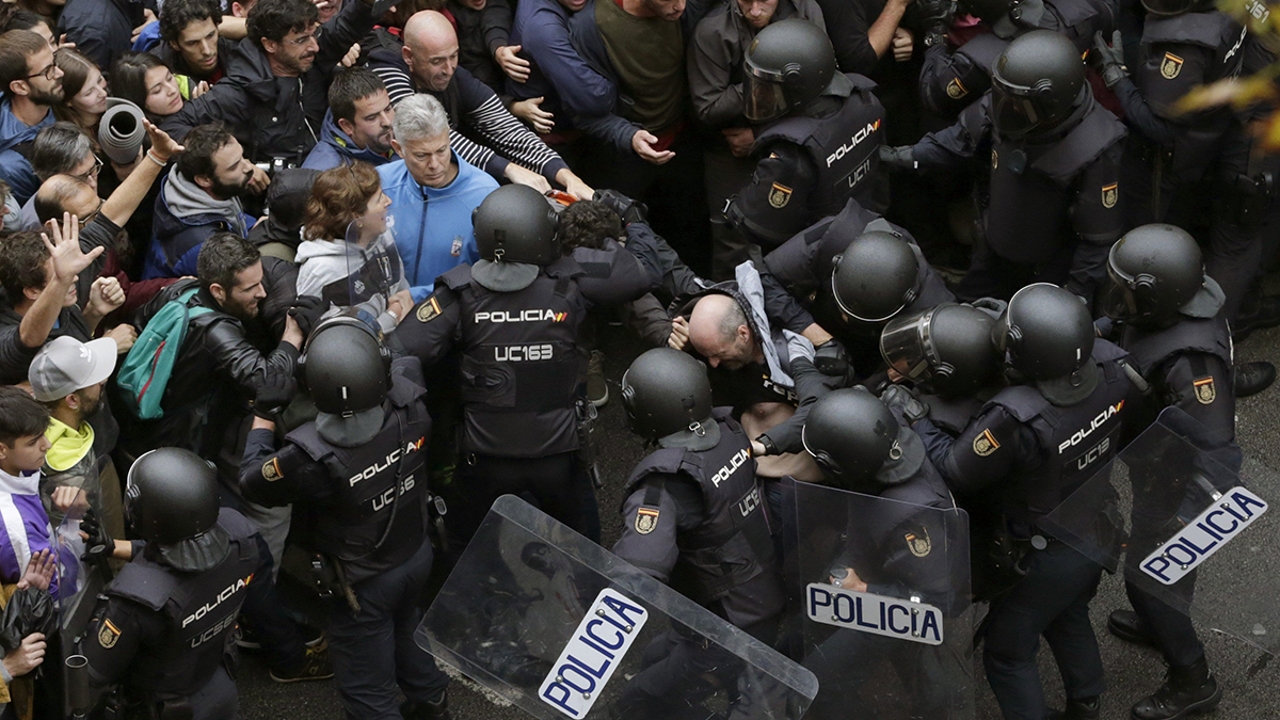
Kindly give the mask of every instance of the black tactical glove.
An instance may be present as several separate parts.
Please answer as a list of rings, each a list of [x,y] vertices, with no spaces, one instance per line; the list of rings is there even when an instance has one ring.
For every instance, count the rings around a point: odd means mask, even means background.
[[[291,375],[279,371],[269,373],[264,370],[254,371],[249,383],[254,391],[253,414],[258,417],[273,421],[277,420],[292,400],[296,391],[296,383]]]
[[[1108,89],[1113,89],[1121,80],[1129,75],[1124,63],[1122,38],[1120,31],[1116,30],[1113,34],[1111,44],[1107,43],[1099,30],[1094,36],[1094,54],[1100,67],[1099,71],[1105,84]]]
[[[309,337],[315,326],[319,324],[320,319],[329,308],[329,303],[313,296],[298,296],[288,312],[296,321],[304,337]]]
[[[999,320],[1007,310],[1008,303],[1006,301],[994,298],[984,297],[975,300],[968,304],[976,309],[980,310],[994,319]]]
[[[915,171],[918,166],[913,157],[913,146],[894,146],[880,145],[879,150],[879,158],[882,164],[892,170]]]
[[[929,405],[918,398],[914,391],[902,385],[894,384],[883,390],[880,396],[881,401],[889,408],[899,410],[910,424],[928,416]]]
[[[94,509],[90,507],[85,513],[80,522],[80,531],[88,535],[85,545],[85,552],[81,559],[86,562],[91,562],[91,556],[105,552],[109,557],[114,548],[114,540],[105,526],[98,517]]]
[[[764,455],[775,455],[779,454],[779,450],[773,440],[765,434],[761,434],[755,438],[755,442],[761,443],[765,450]]]
[[[847,352],[838,341],[833,338],[815,348],[813,363],[817,370],[825,375],[843,377],[849,372],[849,362]]]
[[[613,189],[605,189],[595,191],[595,200],[603,203],[618,214],[622,218],[624,226],[636,222],[646,222],[648,210],[644,204],[629,197]]]

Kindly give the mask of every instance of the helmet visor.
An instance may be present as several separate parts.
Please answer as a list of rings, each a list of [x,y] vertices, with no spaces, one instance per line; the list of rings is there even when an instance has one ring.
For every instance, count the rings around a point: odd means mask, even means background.
[[[931,326],[934,313],[930,310],[923,313],[895,319],[888,323],[881,334],[880,343],[881,354],[888,366],[899,374],[918,384],[928,381],[932,376],[932,368],[935,355],[932,347]]]
[[[786,99],[783,81],[779,74],[764,71],[747,62],[745,66],[747,71],[746,75],[744,105],[744,115],[751,122],[763,122],[777,118],[785,114],[790,108]]]
[[[1017,95],[1006,95],[997,91],[993,97],[993,112],[992,121],[1002,135],[1013,138],[1023,137],[1031,133],[1045,123],[1045,118],[1030,98]],[[998,91],[1001,85],[996,85]]]
[[[1137,298],[1132,288],[1133,278],[1124,274],[1116,268],[1113,262],[1108,262],[1108,274],[1110,282],[1103,291],[1100,298],[1101,310],[1107,317],[1121,321],[1132,321],[1141,315],[1138,304]]]

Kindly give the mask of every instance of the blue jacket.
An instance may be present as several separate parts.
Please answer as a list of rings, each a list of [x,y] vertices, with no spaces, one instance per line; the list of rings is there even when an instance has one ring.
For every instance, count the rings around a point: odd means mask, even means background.
[[[354,140],[339,128],[330,111],[326,111],[319,140],[307,156],[301,167],[323,171],[344,164],[349,164],[355,161],[362,161],[377,167],[396,159],[394,152],[389,156],[384,156],[370,149],[356,148]]]
[[[471,221],[471,213],[498,184],[492,177],[463,160],[454,151],[453,158],[460,168],[457,177],[448,186],[439,189],[421,186],[410,174],[403,160],[394,161],[378,168],[383,190],[393,200],[389,212],[396,243],[415,302],[420,301],[430,294],[439,275],[462,263],[474,263],[479,257]]]
[[[570,41],[570,12],[557,0],[522,0],[517,7],[510,35],[510,45],[522,45],[522,53],[531,60],[530,78],[522,84],[508,78],[506,84],[508,92],[518,99],[545,97],[542,108],[555,114],[558,127],[567,127],[570,115],[596,116],[611,113],[616,101],[616,90],[612,82],[599,74],[585,61]]]
[[[53,124],[54,118],[51,111],[35,126],[28,126],[13,114],[9,97],[4,97],[0,102],[0,177],[10,186],[12,195],[21,206],[38,190],[40,183],[25,155],[17,148],[21,145],[32,142],[40,130]]]
[[[222,215],[210,213],[176,217],[170,209],[164,192],[170,178],[166,174],[161,181],[161,187],[155,203],[153,218],[153,236],[144,263],[142,279],[197,276],[197,259],[204,242],[216,232],[235,232],[234,226]],[[244,214],[245,228],[252,228],[256,219]]]

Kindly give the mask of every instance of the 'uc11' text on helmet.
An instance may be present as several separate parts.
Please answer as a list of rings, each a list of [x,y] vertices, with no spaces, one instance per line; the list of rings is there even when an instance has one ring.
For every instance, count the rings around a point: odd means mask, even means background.
[[[186,449],[167,447],[149,451],[138,458],[128,471],[125,510],[134,532],[147,541],[163,545],[170,545],[199,536],[215,526],[219,512],[215,470],[210,463]]]
[[[992,121],[1001,135],[1011,139],[1020,139],[1052,131],[1063,125],[1090,99],[1091,89],[1086,81],[1084,63],[1074,44],[1063,35],[1049,30],[1036,30],[1016,38],[995,61],[992,76]]]
[[[832,44],[823,28],[807,20],[794,18],[773,23],[760,31],[749,46],[744,59],[745,79],[744,115],[752,122],[762,122],[778,118],[813,101],[825,91],[838,69]]]
[[[381,429],[385,416],[383,405],[390,387],[390,354],[381,341],[380,334],[367,322],[357,317],[355,310],[350,310],[319,323],[308,339],[300,361],[303,376],[318,411],[317,427],[324,439],[344,447],[353,447],[369,441]]]
[[[919,262],[911,246],[905,239],[891,232],[873,230],[862,234],[851,242],[836,262],[832,275],[832,291],[837,304],[844,313],[857,320],[870,323],[882,323],[892,318],[913,302],[919,293],[918,282]]]
[[[1110,284],[1103,296],[1103,310],[1110,318],[1134,322],[1158,322],[1172,318],[1201,291],[1205,279],[1200,248],[1194,239],[1183,229],[1168,224],[1149,224],[1132,229],[1113,245],[1108,255],[1108,272]]]
[[[472,217],[478,252],[482,259],[502,262],[546,265],[560,258],[561,254],[557,231],[557,216],[547,199],[534,189],[524,185],[512,184],[497,189],[490,193],[475,210]]]
[[[881,354],[888,365],[924,391],[950,398],[967,396],[992,382],[1001,365],[991,338],[995,321],[989,314],[970,306],[946,303],[915,314],[896,318],[888,323],[882,332],[880,342]]]
[[[647,439],[658,439],[683,431],[697,432],[712,414],[711,390],[705,366],[689,354],[670,348],[656,348],[641,354],[631,365],[622,378],[622,394],[628,425],[633,432]]]

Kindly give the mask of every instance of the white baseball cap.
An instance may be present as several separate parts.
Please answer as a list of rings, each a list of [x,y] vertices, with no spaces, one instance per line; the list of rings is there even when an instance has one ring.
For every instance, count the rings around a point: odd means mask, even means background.
[[[105,381],[115,369],[117,353],[117,342],[111,338],[102,338],[83,343],[72,337],[63,335],[45,344],[37,354],[29,369],[28,377],[37,401],[47,402],[59,399],[78,391]]]

